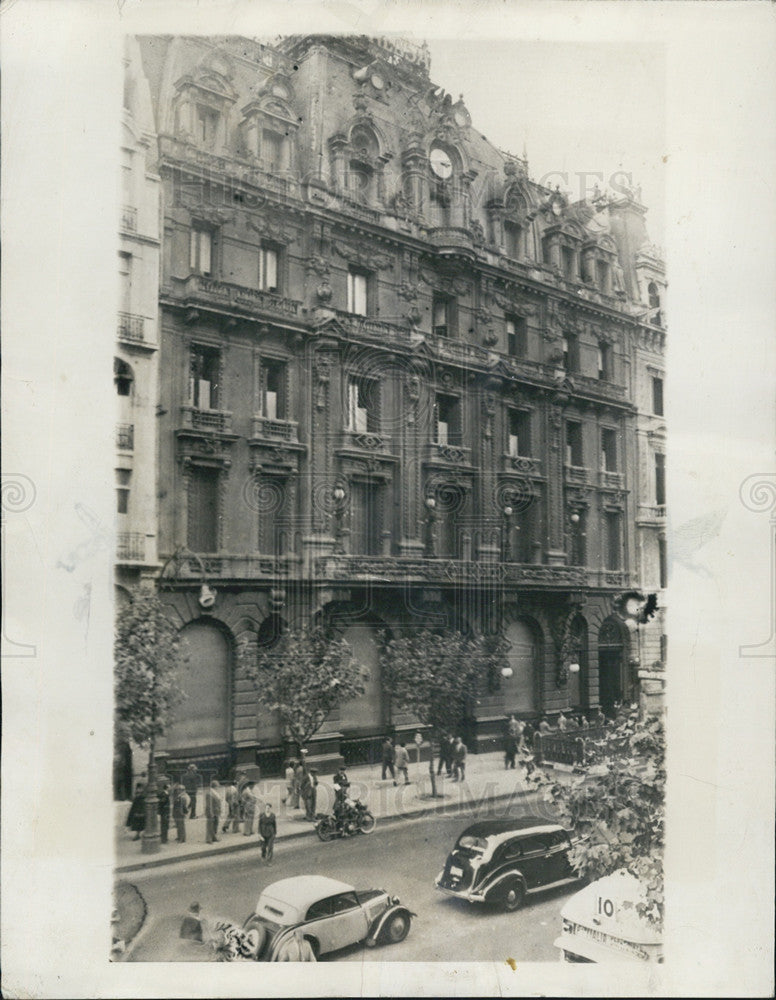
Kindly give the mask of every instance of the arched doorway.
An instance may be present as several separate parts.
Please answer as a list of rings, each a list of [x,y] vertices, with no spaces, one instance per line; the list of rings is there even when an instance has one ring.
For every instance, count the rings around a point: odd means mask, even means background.
[[[176,719],[168,730],[167,749],[192,751],[227,747],[231,734],[230,700],[231,690],[232,655],[230,640],[225,630],[213,621],[198,620],[187,625],[181,631],[181,644],[186,660],[180,674],[180,684],[188,697],[178,706]]]
[[[588,632],[586,620],[580,615],[576,615],[572,622],[571,626],[569,648],[569,662],[579,664],[579,672],[569,672],[569,700],[572,708],[579,711],[586,711],[589,707],[589,671],[588,648]]]
[[[599,700],[603,713],[612,717],[615,713],[615,705],[623,701],[628,693],[626,672],[627,660],[627,640],[623,627],[610,618],[602,623],[598,637]]]
[[[507,625],[505,635],[510,645],[508,654],[509,665],[512,670],[512,676],[502,680],[502,691],[503,705],[506,712],[525,713],[534,711],[536,707],[537,673],[541,647],[541,638],[538,628],[525,620],[518,620]]]
[[[384,705],[379,663],[379,649],[377,641],[376,629],[370,625],[350,625],[343,631],[343,638],[350,646],[357,662],[369,672],[363,695],[342,704],[340,715],[340,728],[344,731],[359,731],[380,728],[385,724]]]

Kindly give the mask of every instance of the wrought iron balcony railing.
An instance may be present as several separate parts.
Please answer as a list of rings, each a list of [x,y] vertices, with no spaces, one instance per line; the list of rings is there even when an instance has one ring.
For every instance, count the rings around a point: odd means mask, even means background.
[[[116,559],[121,562],[142,562],[145,558],[145,535],[138,532],[118,532],[117,537]]]
[[[120,312],[118,315],[117,335],[119,339],[132,342],[141,343],[145,341],[144,325],[145,319],[143,316],[126,312]]]
[[[134,425],[121,423],[116,425],[116,446],[118,450],[130,451],[134,450]]]

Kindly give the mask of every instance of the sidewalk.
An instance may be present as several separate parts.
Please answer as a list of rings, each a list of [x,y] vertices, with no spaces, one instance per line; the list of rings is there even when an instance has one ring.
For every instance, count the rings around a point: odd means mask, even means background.
[[[392,779],[381,780],[381,764],[349,768],[350,796],[364,802],[376,818],[378,827],[384,822],[399,822],[403,819],[460,810],[463,819],[468,819],[494,802],[505,812],[535,791],[525,780],[525,769],[518,764],[515,770],[505,770],[502,752],[468,756],[465,782],[458,783],[442,775],[437,778],[437,798],[432,798],[427,763],[411,764],[409,771],[411,784],[394,787]],[[142,854],[142,841],[136,841],[125,824],[130,802],[116,802],[115,809],[116,874],[246,849],[257,850],[258,834],[247,837],[240,833],[219,833],[220,841],[211,845],[205,842],[205,818],[199,811],[196,819],[187,821],[187,842],[182,844],[175,843],[175,824],[170,822],[170,841],[155,854]],[[315,835],[313,824],[304,819],[304,810],[291,810],[282,801],[286,796],[285,782],[281,777],[259,781],[256,787],[261,809],[269,801],[277,817],[277,839]],[[330,775],[319,780],[316,813],[331,812],[335,796]],[[198,795],[198,811],[204,808],[203,795]]]

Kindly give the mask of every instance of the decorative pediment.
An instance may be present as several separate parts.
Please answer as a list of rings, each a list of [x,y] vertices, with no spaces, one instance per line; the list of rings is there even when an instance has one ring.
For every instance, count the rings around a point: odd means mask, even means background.
[[[332,239],[331,244],[332,249],[342,258],[372,271],[390,269],[394,267],[394,261],[391,255],[375,252],[369,245]]]
[[[174,88],[180,93],[193,90],[199,92],[201,96],[219,104],[232,103],[237,99],[237,93],[226,76],[215,69],[207,66],[202,66],[190,74],[178,79]],[[219,64],[220,68],[228,68],[225,56],[223,65]]]
[[[265,213],[245,212],[245,223],[248,228],[260,234],[263,238],[286,244],[293,242],[293,235],[287,232],[287,222],[281,215]]]

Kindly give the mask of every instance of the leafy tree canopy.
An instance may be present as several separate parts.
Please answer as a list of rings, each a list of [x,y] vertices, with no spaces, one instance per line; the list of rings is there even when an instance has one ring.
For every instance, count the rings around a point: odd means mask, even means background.
[[[399,709],[412,713],[422,723],[431,727],[435,734],[452,733],[458,729],[470,703],[499,662],[503,652],[500,646],[483,638],[472,638],[455,631],[439,633],[429,629],[419,629],[393,638],[382,635],[381,654],[382,677],[385,689]]]
[[[117,612],[114,648],[114,669],[116,732],[118,738],[130,739],[141,746],[147,745],[152,738],[163,734],[172,720],[175,708],[185,696],[179,685],[178,674],[183,661],[179,634],[157,594],[151,591],[137,591],[130,602]]]
[[[592,745],[587,754],[587,772],[568,785],[553,779],[539,769],[533,772],[529,779],[544,789],[547,797],[559,814],[560,821],[584,836],[572,850],[571,862],[580,874],[592,882],[624,867],[640,880],[646,899],[637,905],[637,913],[657,926],[662,926],[664,909],[663,865],[665,808],[665,737],[663,721],[660,717],[639,718],[634,711],[609,730],[603,738]]]
[[[364,693],[368,671],[355,661],[351,647],[344,639],[332,635],[320,626],[283,632],[271,647],[258,647],[255,638],[242,643],[241,660],[247,676],[255,683],[259,704],[279,714],[282,723],[293,739],[303,746],[318,732],[329,714],[347,701]]]

